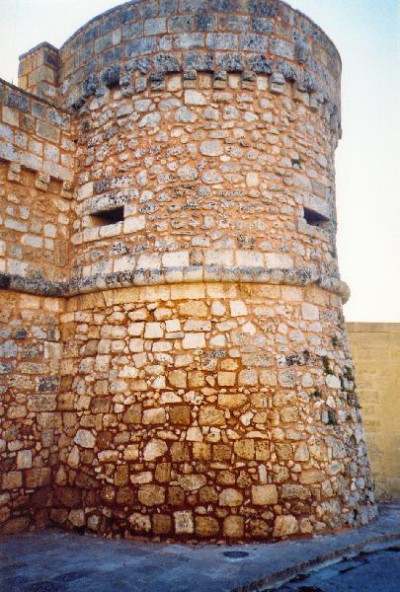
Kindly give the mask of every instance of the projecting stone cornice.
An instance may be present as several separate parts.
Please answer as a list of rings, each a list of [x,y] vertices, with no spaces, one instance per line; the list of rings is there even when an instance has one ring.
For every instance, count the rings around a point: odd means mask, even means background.
[[[347,284],[338,278],[324,274],[318,269],[309,267],[286,269],[274,269],[239,267],[206,266],[184,267],[165,269],[138,269],[131,272],[127,271],[101,275],[94,275],[83,279],[73,280],[68,283],[26,278],[16,275],[0,273],[0,289],[7,289],[19,292],[51,297],[68,297],[110,289],[124,288],[138,286],[151,286],[167,284],[214,283],[246,283],[296,286],[316,285],[329,292],[337,295],[346,303],[350,296],[350,290]]]

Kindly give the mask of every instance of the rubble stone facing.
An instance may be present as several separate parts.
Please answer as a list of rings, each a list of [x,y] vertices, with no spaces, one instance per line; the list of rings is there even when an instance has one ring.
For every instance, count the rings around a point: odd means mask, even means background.
[[[0,427],[1,468],[0,533],[6,533],[51,524],[100,534],[191,540],[252,540],[320,533],[369,522],[376,512],[341,303],[350,295],[339,274],[336,255],[334,153],[340,134],[340,59],[333,45],[311,21],[282,2],[241,0],[178,2],[130,2],[105,13],[82,28],[59,50],[43,43],[20,58],[20,89],[0,81],[0,303]]]

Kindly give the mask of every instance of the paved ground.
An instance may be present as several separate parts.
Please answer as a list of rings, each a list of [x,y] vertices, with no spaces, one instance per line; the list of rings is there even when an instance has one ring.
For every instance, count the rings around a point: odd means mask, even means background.
[[[389,573],[391,564],[400,557],[394,548],[400,548],[400,505],[383,507],[379,520],[366,527],[334,536],[323,536],[301,541],[235,546],[202,546],[194,547],[106,540],[94,537],[85,537],[57,531],[46,531],[0,538],[0,592],[235,592],[252,592],[277,588],[278,583],[303,574],[316,565],[374,549],[380,545],[392,546],[393,550],[376,554],[383,560],[382,566],[372,558],[365,562],[362,555],[354,561],[364,564],[367,574],[385,569],[385,578]],[[336,564],[333,569],[338,571],[321,571],[319,577],[324,578],[322,590],[327,592],[352,590],[400,592],[400,580],[397,588],[384,587],[376,588],[345,588],[342,584],[338,587],[337,578],[348,578],[349,586],[353,584],[351,578],[362,565],[343,574],[343,569]],[[280,590],[291,591],[312,592],[314,585],[311,578],[287,584]]]
[[[349,558],[339,563],[308,575],[300,575],[289,583],[273,589],[280,592],[367,592],[400,592],[400,545],[396,544],[384,550],[370,553],[363,553],[353,558]]]

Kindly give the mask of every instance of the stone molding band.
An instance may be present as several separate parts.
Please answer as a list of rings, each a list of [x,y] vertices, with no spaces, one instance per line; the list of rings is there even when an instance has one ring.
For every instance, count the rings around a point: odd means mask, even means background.
[[[73,280],[68,283],[36,279],[23,278],[22,276],[0,273],[0,289],[51,297],[69,297],[99,291],[138,286],[151,286],[167,284],[216,283],[245,283],[300,286],[315,285],[340,297],[344,303],[348,301],[350,294],[350,290],[347,284],[339,279],[328,275],[315,268],[307,267],[287,269],[276,269],[212,266],[198,267],[185,267],[165,269],[141,269],[87,277],[83,279]]]

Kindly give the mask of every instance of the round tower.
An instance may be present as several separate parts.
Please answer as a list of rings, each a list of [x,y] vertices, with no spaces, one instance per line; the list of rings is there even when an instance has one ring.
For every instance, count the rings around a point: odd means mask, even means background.
[[[340,58],[335,47],[319,27],[285,3],[275,0],[140,0],[124,4],[92,20],[67,41],[59,53],[59,103],[75,113],[77,124],[77,188],[71,248],[70,297],[61,323],[65,345],[62,376],[65,433],[56,480],[53,519],[65,525],[125,536],[141,535],[182,539],[245,540],[327,532],[368,522],[376,512],[342,309],[349,292],[339,275],[337,264],[334,155],[340,134]]]

